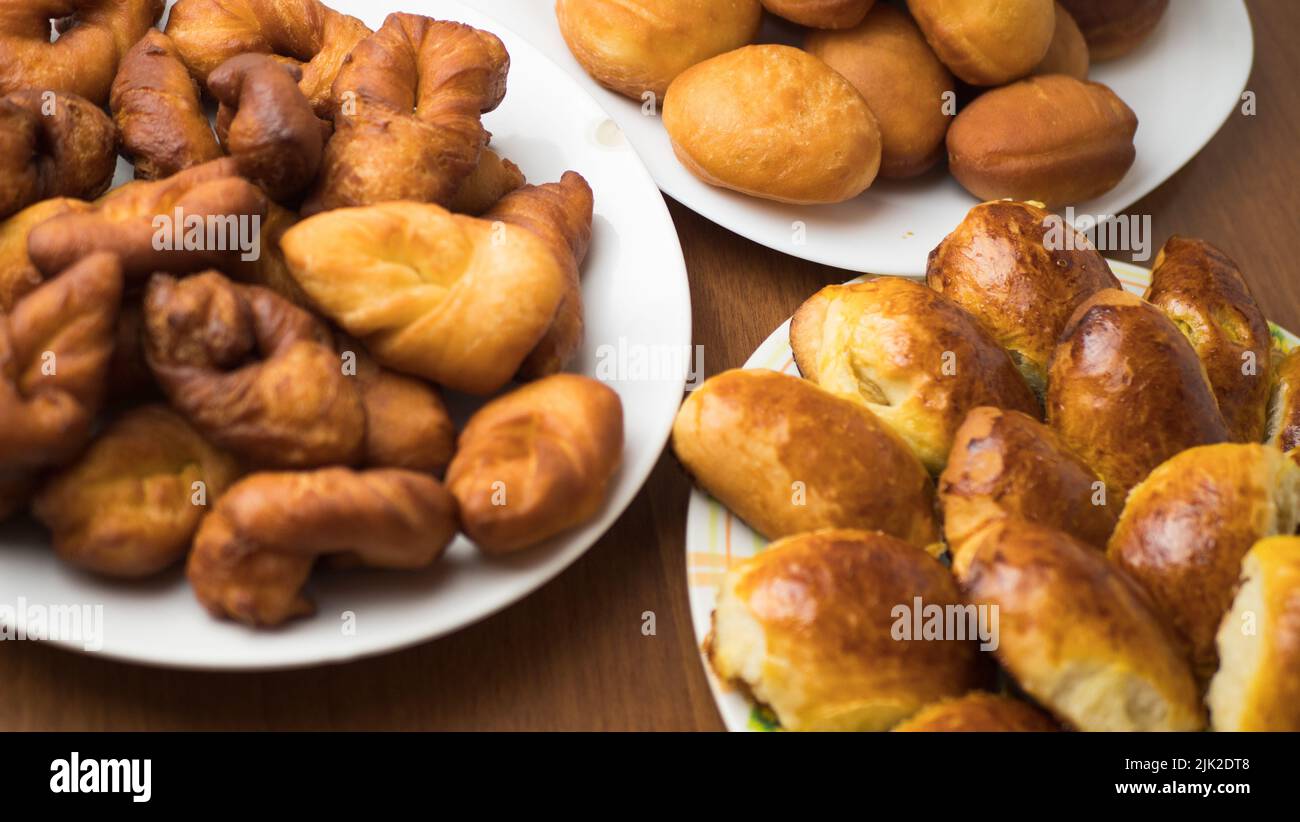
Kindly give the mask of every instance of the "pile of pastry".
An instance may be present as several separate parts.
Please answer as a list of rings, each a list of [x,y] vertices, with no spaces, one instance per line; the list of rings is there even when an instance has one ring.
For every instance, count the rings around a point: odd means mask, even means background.
[[[642,103],[648,115],[662,105],[663,122],[680,163],[704,182],[766,199],[799,204],[837,203],[858,196],[878,178],[907,179],[929,171],[947,155],[949,171],[979,199],[1013,198],[1062,205],[1091,199],[1115,187],[1134,161],[1137,117],[1108,86],[1086,81],[1090,63],[1130,53],[1151,33],[1163,15],[1169,0],[908,0],[905,11],[881,0],[557,0],[560,31],[578,62],[600,84]],[[754,43],[765,11],[806,28],[801,48]]]
[[[615,392],[589,378],[560,373],[582,343],[583,319],[579,272],[591,236],[593,193],[574,171],[553,183],[527,186],[519,169],[490,150],[481,117],[504,99],[509,58],[498,37],[462,24],[393,13],[377,31],[314,0],[179,0],[161,32],[162,0],[76,2],[52,43],[44,3],[0,2],[0,341],[0,520],[28,509],[50,530],[57,556],[80,568],[112,577],[146,578],[183,561],[198,599],[212,614],[256,625],[274,625],[312,610],[303,589],[318,558],[337,566],[415,569],[433,564],[460,530],[491,555],[530,547],[595,516],[621,460],[623,409]],[[487,398],[515,382],[524,384],[482,404],[457,436],[441,388]],[[137,180],[108,192],[119,151],[134,163]],[[215,132],[206,112],[216,102]]]
[[[982,203],[930,254],[925,283],[886,277],[824,288],[800,306],[790,325],[790,342],[802,379],[766,370],[732,370],[709,379],[685,401],[674,425],[676,455],[701,486],[773,544],[728,569],[719,592],[706,652],[718,677],[742,689],[788,729],[960,729],[1199,730],[1300,730],[1300,470],[1300,352],[1283,355],[1235,263],[1207,242],[1174,236],[1162,247],[1144,298],[1127,293],[1081,233],[1062,239],[1060,219],[1031,202]],[[1010,693],[995,694],[999,667]]]

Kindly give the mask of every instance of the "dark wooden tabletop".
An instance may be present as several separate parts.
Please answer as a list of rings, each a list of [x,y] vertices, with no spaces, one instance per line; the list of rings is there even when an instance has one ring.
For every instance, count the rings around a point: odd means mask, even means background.
[[[686,591],[683,544],[688,482],[670,455],[664,455],[638,498],[606,536],[569,570],[523,602],[455,635],[399,653],[337,666],[261,674],[211,674],[150,669],[76,655],[31,642],[0,642],[0,730],[269,729],[717,730],[722,727],[710,696],[692,633]],[[1269,318],[1300,332],[1300,275],[1294,250],[1300,238],[1295,209],[1300,203],[1300,41],[1300,1],[1249,0],[1257,52],[1248,88],[1256,93],[1257,114],[1233,116],[1209,145],[1178,174],[1130,210],[1152,215],[1157,245],[1174,232],[1207,238],[1236,258]],[[670,203],[690,271],[696,344],[702,344],[709,375],[738,364],[816,288],[853,275],[787,257],[730,234],[675,203]],[[643,636],[641,614],[655,611],[657,634]]]

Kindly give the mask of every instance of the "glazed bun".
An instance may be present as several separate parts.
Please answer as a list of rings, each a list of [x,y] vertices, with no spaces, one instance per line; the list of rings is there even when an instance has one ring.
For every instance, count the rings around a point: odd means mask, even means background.
[[[951,118],[939,104],[944,94],[954,88],[954,78],[932,52],[919,30],[903,12],[885,3],[876,4],[860,25],[847,30],[809,32],[804,48],[847,78],[866,100],[878,122],[882,141],[881,178],[903,178],[915,176],[933,167],[944,155],[944,140]]]
[[[1300,468],[1279,450],[1262,444],[1222,444],[1188,449],[1159,466],[1131,492],[1108,548],[1108,555],[1147,589],[1157,607],[1187,643],[1195,671],[1206,680],[1216,668],[1215,635],[1222,617],[1230,606],[1243,557],[1258,540],[1269,536],[1294,533],[1300,522]]]
[[[1090,64],[1090,57],[1087,43],[1074,18],[1058,1],[1055,10],[1055,30],[1050,46],[1043,58],[1031,73],[1035,75],[1052,74],[1064,74],[1082,80],[1086,79]]]
[[[1207,698],[1214,731],[1300,731],[1300,679],[1295,675],[1300,668],[1300,537],[1280,536],[1259,541],[1247,554],[1242,565],[1241,583],[1230,612],[1225,616],[1217,636],[1221,667],[1211,682]]]
[[[1268,442],[1288,452],[1300,446],[1300,348],[1277,360],[1274,369],[1270,417],[1268,425]]]
[[[1043,58],[1052,42],[1055,31],[1055,0],[909,0],[908,7],[936,54],[957,77],[970,84],[980,86],[1000,85],[1027,75]]]
[[[1147,38],[1162,18],[1169,4],[1169,0],[1060,0],[1076,21],[1087,41],[1093,60],[1098,62],[1118,58],[1131,52]]]
[[[1228,433],[1205,372],[1194,350],[1173,323],[1151,304],[1122,290],[1101,290],[1079,306],[1067,324],[1050,366],[1046,401],[1048,422],[1069,446],[1097,472],[1116,501],[1121,500],[1158,465],[1186,448],[1227,441]]]
[[[964,696],[939,702],[925,708],[893,729],[898,732],[1051,732],[1061,730],[1052,719],[1027,703],[1005,696],[982,692],[973,692]]]
[[[713,377],[689,395],[679,411],[672,432],[673,448],[685,468],[706,491],[764,536],[773,539],[822,528],[853,528],[882,531],[937,554],[941,549],[933,511],[933,486],[923,467],[904,442],[862,405],[835,396],[802,379],[766,370],[730,370]]]
[[[1082,542],[1103,549],[1115,525],[1120,504],[1107,505],[1098,476],[1045,425],[1022,413],[981,406],[970,412],[956,434],[947,465],[938,482],[938,494],[944,522],[944,535],[950,550],[955,556],[970,537],[991,521],[1013,517],[1064,531]]]
[[[937,641],[898,634],[900,608],[910,609],[918,599],[927,607],[960,607],[960,597],[953,579],[943,565],[907,543],[877,532],[827,529],[782,539],[753,557],[731,567],[721,585],[705,652],[721,680],[738,685],[774,712],[785,730],[887,730],[935,700],[956,696],[987,682],[989,670],[974,638]]]
[[[1030,385],[1041,395],[1045,391],[1047,370],[1059,336],[1077,305],[1101,289],[1121,287],[1104,258],[1094,249],[1087,237],[1035,202],[991,201],[973,207],[963,220],[929,255],[926,276],[928,285],[972,314],[1008,352]]]
[[[1265,438],[1272,342],[1268,323],[1236,264],[1223,252],[1203,240],[1173,236],[1165,244],[1157,256],[1145,298],[1167,315],[1187,337],[1204,365],[1233,442],[1260,442]]]
[[[1037,400],[1006,354],[979,324],[952,301],[914,281],[890,277],[855,283],[826,286],[798,308],[791,322],[790,339],[795,359],[804,376],[827,390],[864,405],[906,440],[930,471],[937,474],[945,464],[956,430],[970,409],[983,405],[1014,409],[1039,417]]]
[[[999,608],[998,659],[1025,692],[1075,729],[1087,731],[1195,731],[1205,726],[1197,686],[1173,635],[1156,614],[1141,589],[1099,551],[1059,531],[1013,519],[1003,519],[978,532],[952,564],[968,603]]]
[[[751,43],[759,28],[762,10],[759,0],[557,0],[556,13],[560,31],[575,58],[598,83],[639,102],[648,90],[661,100],[671,82],[681,72],[702,61]]]
[[[798,204],[838,203],[855,197],[872,184],[881,163],[881,134],[875,117],[863,98],[844,77],[811,54],[783,45],[748,46],[703,62],[683,72],[673,82],[664,101],[663,120],[677,157],[690,172],[707,183],[767,199]]]
[[[813,28],[830,29],[839,29],[850,28],[858,24],[875,4],[877,0],[762,0],[762,4],[769,12],[796,23]]]

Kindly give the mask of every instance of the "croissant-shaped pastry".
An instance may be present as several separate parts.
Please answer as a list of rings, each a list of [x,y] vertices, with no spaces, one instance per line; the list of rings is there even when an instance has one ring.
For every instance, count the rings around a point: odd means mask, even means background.
[[[188,562],[187,575],[199,601],[213,616],[230,618],[250,625],[271,626],[312,612],[313,606],[301,591],[318,556],[348,553],[366,567],[408,570],[429,566],[441,555],[456,533],[455,499],[433,477],[393,468],[356,472],[340,467],[307,472],[253,474],[234,485],[202,521]]]
[[[304,220],[285,233],[280,244],[293,277],[325,316],[362,341],[382,366],[425,378],[452,389],[485,396],[498,390],[510,380],[550,327],[571,280],[552,248],[530,230],[514,225],[453,214],[434,204],[396,202],[361,208],[332,210]]]
[[[337,12],[318,0],[179,0],[170,11],[166,32],[172,37],[184,61],[196,79],[206,85],[210,73],[229,58],[248,52],[271,55],[282,61],[297,65],[303,70],[299,86],[319,116],[328,117],[332,109],[331,87],[343,63],[358,42],[370,34],[369,28],[357,18]]]
[[[151,405],[133,409],[112,423],[77,462],[56,474],[34,499],[33,514],[52,531],[54,549],[63,561],[113,577],[140,577],[157,573],[178,561],[188,551],[202,515],[237,477],[239,467],[232,457],[209,443],[178,415],[164,406]]]
[[[26,208],[0,223],[0,311],[8,312],[21,297],[35,288],[42,282],[41,272],[36,268],[28,254],[28,237],[32,228],[49,219],[66,213],[87,211],[93,208],[88,202],[69,198],[54,198],[40,202]]]
[[[239,176],[238,162],[232,158],[222,158],[186,170],[164,180],[150,182],[136,181],[116,189],[98,202],[94,211],[57,216],[31,229],[27,248],[33,264],[48,277],[93,252],[104,251],[116,254],[128,279],[141,279],[160,271],[180,274],[238,265],[242,258],[260,255],[261,223],[267,212],[267,199],[258,187]]]
[[[565,293],[551,327],[522,365],[519,376],[524,379],[532,379],[559,372],[569,361],[583,341],[583,307],[579,270],[588,248],[592,232],[593,199],[590,187],[580,174],[568,170],[559,182],[521,188],[507,195],[484,215],[483,219],[517,225],[534,233],[546,242],[567,274]]]
[[[622,404],[616,392],[590,378],[568,374],[557,374],[524,386],[483,406],[470,420],[460,437],[459,449],[447,473],[447,486],[459,502],[463,529],[482,551],[493,554],[518,551],[591,519],[603,506],[611,479],[621,463],[623,440]]]
[[[320,182],[304,212],[310,214],[324,210],[402,200],[449,204],[476,165],[489,136],[480,121],[481,115],[494,109],[504,96],[510,57],[496,36],[459,23],[438,21],[417,15],[392,13],[378,31],[358,44],[335,80],[334,135],[327,146]]]
[[[302,73],[300,67],[279,62],[265,55],[243,54],[230,59],[216,68],[208,77],[208,89],[222,106],[218,121],[225,147],[238,163],[241,175],[261,186],[272,200],[285,202],[299,195],[316,179],[330,126],[315,116],[310,104],[296,84]]]
[[[65,95],[48,96],[45,92],[29,88],[0,97],[0,220],[32,204],[52,197],[96,198],[109,188],[116,165],[116,131],[112,121],[98,108],[80,97]]]
[[[79,95],[97,106],[105,105],[119,62],[136,41],[154,25],[163,13],[164,0],[0,0],[0,77],[0,95],[23,87]],[[59,37],[51,42],[50,20],[56,20]]]
[[[187,70],[170,38],[156,29],[151,29],[125,55],[112,86],[109,105],[121,136],[123,152],[134,164],[136,178],[147,180],[163,179],[183,170],[221,157],[222,153],[203,107],[199,89]]]

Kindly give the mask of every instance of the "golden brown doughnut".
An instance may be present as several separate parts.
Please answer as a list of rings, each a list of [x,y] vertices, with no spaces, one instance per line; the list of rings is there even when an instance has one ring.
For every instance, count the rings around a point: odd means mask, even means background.
[[[1205,724],[1198,688],[1172,632],[1163,623],[1140,588],[1093,547],[1053,529],[1013,519],[1000,519],[976,534],[954,560],[953,567],[968,604],[998,607],[998,659],[1021,688],[1056,716],[1076,729],[1101,731],[1200,730]]]
[[[462,526],[467,536],[483,551],[494,555],[521,550],[590,520],[603,508],[610,484],[623,459],[623,413],[619,396],[600,382],[580,375],[558,374],[528,384],[487,403],[473,415],[459,438],[458,451],[447,472],[447,487],[458,501]]]
[[[678,413],[672,432],[672,445],[679,460],[700,486],[762,535],[773,539],[822,528],[851,528],[882,531],[937,554],[942,550],[933,510],[934,490],[924,467],[900,437],[862,405],[830,394],[808,381],[766,370],[730,370],[711,378],[689,395]]]
[[[55,198],[37,203],[0,222],[0,312],[8,312],[21,297],[42,283],[41,272],[37,270],[28,254],[28,237],[32,228],[48,219],[67,213],[88,211],[92,208],[91,204],[70,198]]]
[[[887,276],[859,283],[826,286],[797,309],[789,327],[793,354],[803,376],[830,392],[863,404],[904,439],[933,474],[944,467],[956,432],[969,410],[984,404],[1041,416],[1040,404],[1006,353],[971,316],[943,296],[915,281]]]
[[[157,22],[163,12],[164,0],[0,0],[0,52],[5,58],[0,63],[0,95],[25,88],[79,95],[98,107],[107,104],[111,84],[122,56]],[[59,37],[51,43],[50,20],[58,20]]]
[[[748,46],[705,61],[681,73],[671,84],[664,101],[663,120],[678,159],[693,174],[708,183],[766,199],[799,204],[836,203],[856,197],[874,181],[881,161],[881,136],[876,120],[866,102],[845,78],[822,61],[798,49],[779,45]]]
[[[1147,38],[1163,16],[1169,4],[1167,0],[1060,0],[1076,20],[1087,41],[1093,60],[1100,62],[1117,58],[1128,54]]]
[[[1267,435],[1269,443],[1289,453],[1300,446],[1300,348],[1276,359],[1273,371],[1273,384]]]
[[[661,100],[675,76],[701,61],[752,43],[760,27],[762,10],[759,0],[558,0],[555,9],[560,31],[577,62],[601,85],[640,102],[648,91]]]
[[[409,571],[433,564],[456,534],[455,500],[432,476],[398,469],[377,469],[358,472],[338,467],[306,472],[262,473],[249,476],[232,486],[201,523],[187,566],[187,576],[201,605],[213,615],[255,626],[272,626],[312,612],[313,606],[302,590],[318,556],[348,554],[364,566]]]
[[[36,90],[21,90],[0,97],[0,220],[42,200],[57,197],[92,199],[103,193],[110,185],[116,164],[116,130],[111,120],[99,109],[82,98],[66,95],[54,95]]]
[[[222,153],[200,99],[200,90],[186,68],[170,38],[156,29],[151,29],[125,55],[112,85],[110,103],[114,119],[121,136],[123,154],[134,163],[136,179],[163,179],[183,170],[221,157]]]
[[[705,652],[718,678],[741,687],[758,702],[771,708],[785,730],[887,730],[935,700],[956,696],[988,683],[990,668],[974,635],[937,641],[911,635],[911,617],[899,617],[899,608],[910,609],[919,601],[924,607],[961,608],[961,598],[952,578],[942,564],[905,542],[879,532],[831,529],[782,538],[754,556],[730,566],[720,589]],[[905,637],[898,632],[899,620],[905,618],[910,632]]]
[[[1205,371],[1190,344],[1173,323],[1151,304],[1120,289],[1100,290],[1079,306],[1067,324],[1048,370],[1047,420],[1068,446],[1084,459],[1108,486],[1108,502],[1124,500],[1130,489],[1168,458],[1188,448],[1227,441],[1228,433]]]
[[[876,3],[876,0],[762,0],[762,5],[770,12],[798,24],[815,28],[828,29],[841,29],[850,28],[859,24]]]
[[[893,729],[897,732],[1053,732],[1061,729],[1050,718],[1034,707],[1022,701],[1005,696],[981,692],[973,692],[963,696],[944,700],[928,706]]]
[[[1131,492],[1108,548],[1108,556],[1144,586],[1156,604],[1190,649],[1194,670],[1206,682],[1217,667],[1215,636],[1221,619],[1230,607],[1243,557],[1258,540],[1271,536],[1293,534],[1300,523],[1300,468],[1276,448],[1255,444],[1223,444],[1187,449],[1159,466]]]
[[[232,457],[211,445],[179,416],[164,406],[151,405],[135,408],[113,422],[76,462],[56,474],[34,499],[32,514],[52,531],[54,548],[61,560],[107,576],[135,578],[155,574],[180,560],[188,550],[203,513],[237,477],[239,468]]]
[[[1027,75],[1041,60],[1051,44],[1055,30],[1055,0],[909,0],[908,8],[936,54],[957,77],[970,84],[980,86],[1000,85]]]
[[[526,182],[525,176],[516,164],[485,147],[481,154],[478,165],[463,182],[447,207],[451,211],[472,216],[480,216],[490,209],[506,195],[522,187]]]
[[[1056,74],[1064,74],[1080,80],[1086,80],[1090,64],[1090,57],[1087,43],[1074,18],[1060,3],[1056,1],[1055,10],[1055,28],[1053,38],[1045,55],[1030,73],[1035,75]]]
[[[954,78],[933,53],[918,28],[902,11],[884,3],[876,4],[857,27],[840,31],[813,31],[806,37],[805,48],[848,79],[866,100],[879,125],[882,147],[881,178],[904,178],[919,175],[935,165],[944,155],[944,138],[952,118],[941,105],[945,93],[954,90]]]
[[[1156,258],[1145,299],[1163,311],[1187,337],[1203,363],[1233,442],[1260,442],[1265,438],[1270,387],[1272,340],[1268,324],[1235,262],[1214,246],[1202,240],[1173,236],[1165,243]]]
[[[1047,370],[1060,333],[1078,304],[1101,289],[1122,287],[1103,258],[1088,239],[1059,217],[1032,203],[996,201],[976,205],[950,234],[928,255],[926,283],[973,315],[1007,351],[1037,394],[1045,392]]]

